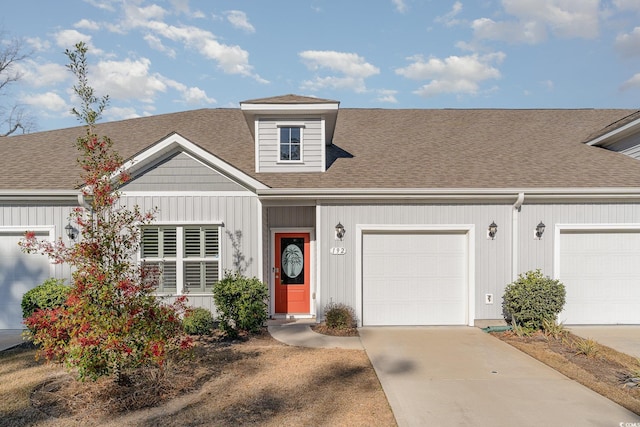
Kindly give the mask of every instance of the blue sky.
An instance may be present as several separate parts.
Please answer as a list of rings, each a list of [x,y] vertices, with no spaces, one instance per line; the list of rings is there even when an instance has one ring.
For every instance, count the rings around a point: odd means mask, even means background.
[[[44,130],[78,125],[68,111],[77,103],[70,92],[74,81],[63,52],[81,40],[89,45],[89,81],[99,94],[109,94],[111,101],[104,120],[115,120],[201,108],[237,108],[243,100],[293,93],[339,100],[342,107],[365,108],[640,108],[640,0],[255,0],[251,1],[143,0],[22,0],[6,2],[0,22],[5,38],[20,37],[33,55],[18,66],[24,78],[2,97],[26,106],[37,118],[37,129]]]

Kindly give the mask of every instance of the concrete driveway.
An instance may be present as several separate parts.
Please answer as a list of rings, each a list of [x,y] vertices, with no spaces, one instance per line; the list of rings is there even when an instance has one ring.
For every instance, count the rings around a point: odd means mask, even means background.
[[[16,346],[23,343],[22,334],[23,330],[16,329],[12,330],[6,330],[0,329],[0,351],[2,351]]]
[[[640,417],[568,378],[477,328],[467,327],[366,327],[360,329],[360,338],[380,380],[399,426],[584,426],[618,426],[622,423],[640,423]]]

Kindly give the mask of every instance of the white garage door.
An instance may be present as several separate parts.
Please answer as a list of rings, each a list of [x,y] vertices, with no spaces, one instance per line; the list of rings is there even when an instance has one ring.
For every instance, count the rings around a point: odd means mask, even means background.
[[[567,299],[564,311],[560,314],[559,319],[567,324],[640,324],[640,234],[639,230],[627,231],[581,231],[561,231],[560,238],[559,278],[566,287]]]
[[[384,233],[363,233],[362,292],[362,325],[461,325],[467,323],[468,261],[466,233],[420,233],[384,232]]]
[[[25,292],[41,283],[50,276],[50,265],[48,259],[41,255],[31,255],[22,253],[17,243],[24,234],[17,232],[8,233],[0,231],[0,329],[21,329],[25,326],[22,323],[21,300]],[[39,237],[46,237],[46,234]]]

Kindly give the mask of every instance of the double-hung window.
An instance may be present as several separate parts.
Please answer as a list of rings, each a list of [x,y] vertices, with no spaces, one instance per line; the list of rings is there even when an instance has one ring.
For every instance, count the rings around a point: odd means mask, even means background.
[[[175,226],[147,226],[142,229],[141,250],[141,260],[144,266],[159,271],[158,292],[175,294],[190,293],[201,293],[210,292],[213,286],[220,278],[219,226],[214,225],[179,225]]]
[[[302,161],[302,144],[303,128],[300,126],[279,126],[279,161]]]

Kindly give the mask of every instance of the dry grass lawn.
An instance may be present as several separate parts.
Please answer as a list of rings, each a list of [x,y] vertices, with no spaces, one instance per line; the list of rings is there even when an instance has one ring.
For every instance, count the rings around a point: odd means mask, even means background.
[[[45,365],[34,361],[34,349],[21,348],[0,353],[0,426],[199,426],[225,426],[248,425],[273,426],[302,425],[363,426],[396,426],[394,417],[375,373],[364,351],[333,349],[313,349],[285,346],[265,334],[230,343],[216,339],[200,340],[191,360],[169,366],[164,375],[152,370],[140,372],[136,382],[139,386],[118,386],[110,380],[84,383],[73,381],[67,372],[58,367]]]
[[[594,342],[589,342],[566,331],[562,337],[555,338],[545,336],[541,331],[529,336],[519,337],[510,331],[503,333],[491,333],[495,336],[553,368],[568,377],[582,384],[633,412],[640,415],[640,388],[624,388],[624,383],[627,378],[640,376],[640,362],[635,358]]]

